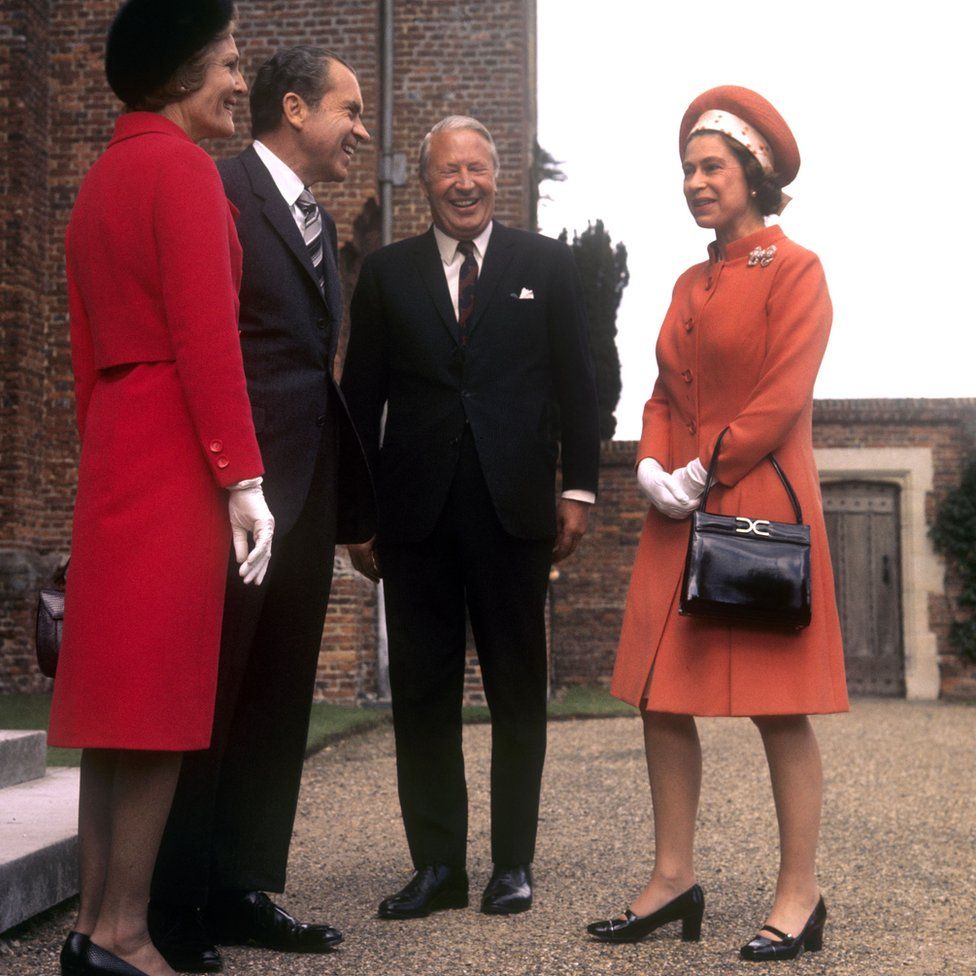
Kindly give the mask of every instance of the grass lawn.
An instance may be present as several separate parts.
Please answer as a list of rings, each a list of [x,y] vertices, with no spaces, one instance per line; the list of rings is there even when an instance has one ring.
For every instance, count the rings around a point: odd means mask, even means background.
[[[326,745],[352,734],[365,731],[390,722],[391,714],[389,707],[362,707],[316,703],[312,705],[307,744],[307,754],[315,753]],[[611,697],[606,689],[601,687],[577,686],[559,690],[547,708],[551,720],[606,717],[637,714],[631,707]],[[0,695],[0,729],[43,729],[47,727],[51,696],[46,693]],[[47,762],[49,766],[78,766],[81,750],[48,747]],[[486,706],[473,706],[462,709],[464,722],[487,722],[490,716]]]

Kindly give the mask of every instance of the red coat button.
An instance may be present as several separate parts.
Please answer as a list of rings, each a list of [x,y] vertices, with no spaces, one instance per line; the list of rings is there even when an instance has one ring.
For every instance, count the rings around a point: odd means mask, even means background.
[[[694,327],[694,322],[693,318],[688,318],[685,322],[685,331],[688,332],[692,331]]]
[[[212,453],[219,454],[223,448],[222,441],[216,439],[211,442],[209,448]]]
[[[690,433],[692,434],[696,433],[697,427],[695,422],[696,421],[692,420],[688,422],[687,427]]]
[[[217,467],[222,469],[227,467],[230,463],[228,458],[222,454],[216,459],[216,463]]]
[[[681,375],[685,382],[690,384],[692,382],[693,376],[692,372],[686,368]]]

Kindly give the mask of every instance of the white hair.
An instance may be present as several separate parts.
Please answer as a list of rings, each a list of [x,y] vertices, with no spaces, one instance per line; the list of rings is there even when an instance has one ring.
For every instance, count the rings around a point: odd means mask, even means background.
[[[430,145],[434,135],[443,131],[471,130],[483,137],[488,144],[493,165],[494,175],[497,179],[500,168],[499,156],[493,139],[487,128],[475,118],[461,115],[451,115],[442,119],[433,126],[424,137],[420,145],[418,171],[421,180],[426,182],[426,172],[430,155]]]

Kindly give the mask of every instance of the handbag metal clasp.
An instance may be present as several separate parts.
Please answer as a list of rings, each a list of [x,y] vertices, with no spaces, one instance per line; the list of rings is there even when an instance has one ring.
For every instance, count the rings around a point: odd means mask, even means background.
[[[769,520],[752,520],[746,517],[735,517],[736,522],[743,523],[744,527],[735,529],[737,534],[747,534],[751,533],[758,536],[769,537],[770,533],[766,530],[770,524]]]

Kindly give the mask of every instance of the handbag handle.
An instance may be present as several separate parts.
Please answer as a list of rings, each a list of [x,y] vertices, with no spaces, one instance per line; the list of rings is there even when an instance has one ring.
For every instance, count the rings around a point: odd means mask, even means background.
[[[730,428],[726,426],[721,432],[717,440],[710,463],[708,468],[699,511],[706,513],[707,498],[715,480],[714,476],[722,440]],[[799,501],[790,483],[772,452],[765,456],[772,465],[784,487],[791,501],[797,524],[803,524],[802,513]]]

